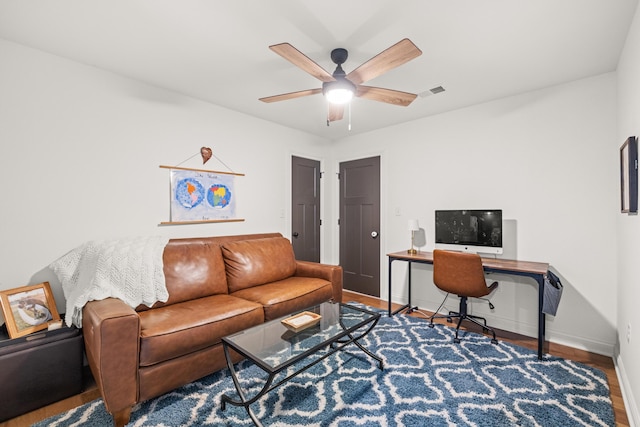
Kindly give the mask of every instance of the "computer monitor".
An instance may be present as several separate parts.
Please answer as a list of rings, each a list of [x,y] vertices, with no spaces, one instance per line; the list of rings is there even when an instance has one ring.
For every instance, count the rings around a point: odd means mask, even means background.
[[[502,210],[496,209],[486,210],[435,210],[435,249],[444,249],[477,253],[498,254],[503,254],[502,242],[503,238],[502,223]]]

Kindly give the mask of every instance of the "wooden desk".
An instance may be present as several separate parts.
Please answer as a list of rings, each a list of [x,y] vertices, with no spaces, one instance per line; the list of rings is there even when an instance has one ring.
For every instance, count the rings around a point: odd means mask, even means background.
[[[413,255],[404,251],[387,254],[388,258],[388,314],[391,316],[406,309],[410,312],[418,307],[411,307],[411,264],[414,262],[426,264],[433,264],[433,256],[432,252],[419,252]],[[482,258],[483,267],[486,272],[492,272],[529,277],[535,280],[538,285],[538,359],[543,359],[543,347],[545,339],[545,315],[542,310],[543,309],[544,287],[544,277],[547,272],[549,267],[548,263],[544,263],[492,258]],[[391,304],[392,286],[392,262],[398,260],[408,262],[408,297],[407,304],[400,308],[392,312]]]

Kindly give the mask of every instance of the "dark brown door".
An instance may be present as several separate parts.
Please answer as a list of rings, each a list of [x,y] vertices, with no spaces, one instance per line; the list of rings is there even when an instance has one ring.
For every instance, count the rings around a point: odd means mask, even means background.
[[[320,262],[320,162],[313,160],[292,156],[292,234],[291,239],[296,259],[316,262]]]
[[[340,216],[339,220],[340,236],[340,264],[343,268],[344,274],[344,281],[343,285],[345,289],[378,297],[380,296],[380,240],[379,236],[380,224],[380,157],[369,158],[340,163]]]

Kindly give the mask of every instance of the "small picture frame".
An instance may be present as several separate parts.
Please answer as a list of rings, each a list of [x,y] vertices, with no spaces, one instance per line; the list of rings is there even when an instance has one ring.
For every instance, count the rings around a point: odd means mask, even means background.
[[[44,283],[0,291],[0,301],[8,333],[10,338],[16,338],[48,328],[49,323],[59,321],[60,317],[58,313],[49,282],[42,282]]]
[[[637,138],[631,135],[623,144],[620,149],[620,163],[621,195],[621,213],[636,214],[638,211],[638,151]]]

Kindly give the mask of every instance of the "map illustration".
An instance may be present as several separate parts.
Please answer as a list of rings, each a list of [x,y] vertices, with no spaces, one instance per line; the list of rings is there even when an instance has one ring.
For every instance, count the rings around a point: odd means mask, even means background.
[[[204,199],[204,189],[201,183],[195,179],[191,178],[185,178],[177,182],[175,190],[176,199],[180,205],[187,209],[191,209],[199,205]]]
[[[171,177],[171,221],[198,221],[231,219],[235,217],[234,176],[230,175],[209,172],[182,170],[172,170]]]

